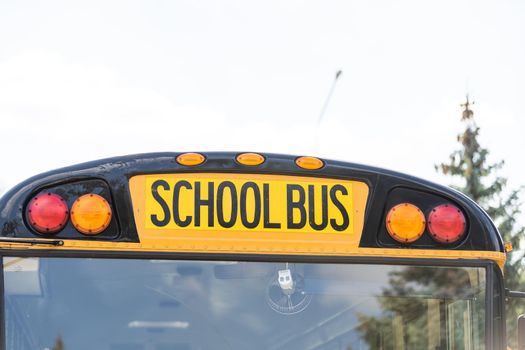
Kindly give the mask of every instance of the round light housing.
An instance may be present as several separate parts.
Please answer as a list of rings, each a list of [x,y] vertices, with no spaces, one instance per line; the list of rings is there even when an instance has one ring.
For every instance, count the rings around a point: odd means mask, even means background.
[[[441,243],[454,243],[463,237],[466,227],[466,220],[464,215],[460,209],[453,205],[449,204],[444,204],[436,207],[431,211],[428,217],[428,226],[431,236],[437,241]]]
[[[205,156],[199,153],[183,153],[185,154],[180,154],[176,159],[177,163],[187,166],[194,166],[202,164],[205,160]]]
[[[415,241],[420,238],[424,231],[426,226],[426,223],[424,215],[418,207],[410,203],[401,203],[391,208],[386,217],[386,228],[391,237],[397,241],[403,243],[410,243]]]
[[[109,225],[111,220],[112,214],[111,208],[109,204],[102,196],[95,194],[87,194],[78,198],[73,204],[71,211],[71,220],[75,228],[81,233],[87,235],[96,235],[104,231]]]
[[[298,158],[295,161],[296,165],[304,169],[311,170],[316,170],[321,168],[324,166],[324,162],[320,159],[315,157],[303,156]]]
[[[68,220],[68,208],[63,198],[55,193],[46,192],[40,194],[32,199],[31,200],[27,208],[27,219],[31,227],[40,233],[44,233],[51,234],[59,232],[66,224]]]

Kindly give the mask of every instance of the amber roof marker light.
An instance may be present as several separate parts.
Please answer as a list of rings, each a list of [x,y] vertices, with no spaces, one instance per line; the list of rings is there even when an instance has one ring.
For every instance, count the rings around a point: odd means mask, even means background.
[[[320,169],[325,166],[324,161],[321,160],[321,159],[314,157],[306,156],[304,156],[296,158],[295,162],[298,167],[308,170],[316,170]]]
[[[109,226],[112,217],[112,213],[110,205],[102,196],[95,194],[86,194],[78,198],[73,204],[71,211],[71,220],[75,228],[81,233],[87,235],[96,235],[104,231]]]
[[[253,153],[247,152],[249,153],[242,153],[236,156],[236,161],[241,164],[244,165],[251,166],[255,166],[263,164],[265,161],[265,157],[262,155],[257,153]]]
[[[189,152],[187,153],[183,153],[176,157],[176,162],[181,165],[190,166],[196,166],[202,164],[206,159],[206,157],[199,153]]]

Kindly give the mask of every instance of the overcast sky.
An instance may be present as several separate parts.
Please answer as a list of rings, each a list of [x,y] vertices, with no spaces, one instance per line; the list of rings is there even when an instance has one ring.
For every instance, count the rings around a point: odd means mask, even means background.
[[[460,105],[468,92],[475,101],[474,112],[481,130],[481,143],[491,151],[491,159],[507,161],[503,173],[514,187],[525,184],[525,168],[523,164],[525,113],[525,1],[419,1],[283,1],[27,1],[1,0],[0,11],[0,192],[35,174],[59,167],[109,156],[158,151],[219,150],[252,151],[315,155],[389,168],[448,184],[448,180],[435,174],[434,163],[447,160],[448,154],[457,147],[455,135],[462,130]],[[338,69],[344,70],[320,126],[317,118]]]

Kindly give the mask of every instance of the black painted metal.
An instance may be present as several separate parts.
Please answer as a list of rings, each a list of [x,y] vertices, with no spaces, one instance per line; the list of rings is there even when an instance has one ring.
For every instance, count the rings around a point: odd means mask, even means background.
[[[79,235],[71,236],[73,231],[65,231],[55,237],[62,239],[100,239],[118,242],[138,242],[139,238],[135,226],[128,183],[130,177],[141,174],[209,172],[275,174],[359,180],[368,184],[370,191],[365,217],[365,224],[360,246],[367,247],[397,248],[402,247],[433,249],[479,250],[504,252],[501,238],[490,218],[478,205],[462,194],[452,189],[410,176],[387,170],[361,165],[330,160],[325,160],[325,166],[318,170],[307,170],[296,167],[294,155],[264,154],[266,161],[258,166],[244,166],[235,161],[236,153],[204,153],[206,159],[203,164],[191,167],[178,164],[175,160],[180,153],[154,153],[124,156],[94,161],[51,171],[28,179],[11,190],[0,199],[0,237],[23,238],[34,238],[41,237],[30,229],[24,219],[25,206],[31,197],[44,190],[58,190],[63,186],[73,186],[99,180],[108,186],[106,199],[110,200],[113,207],[115,222],[111,234],[92,238]],[[385,236],[384,215],[390,207],[400,201],[413,200],[415,192],[420,207],[428,208],[447,202],[453,203],[461,208],[468,221],[467,234],[459,243],[448,246],[433,242],[426,232],[421,239],[409,245],[400,244]]]

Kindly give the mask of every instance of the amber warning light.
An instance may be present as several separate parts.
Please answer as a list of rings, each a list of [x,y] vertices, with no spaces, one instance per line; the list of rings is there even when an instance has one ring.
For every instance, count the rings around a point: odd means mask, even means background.
[[[410,243],[419,239],[424,232],[426,223],[424,215],[420,209],[414,205],[409,203],[402,203],[393,207],[389,212],[386,219],[386,226],[388,231],[392,238],[402,243]]]
[[[74,203],[71,209],[71,219],[74,226],[79,232],[88,235],[97,235],[106,229],[109,225],[111,220],[112,214],[111,208],[108,202],[102,197],[96,194],[87,194],[78,198]]]

